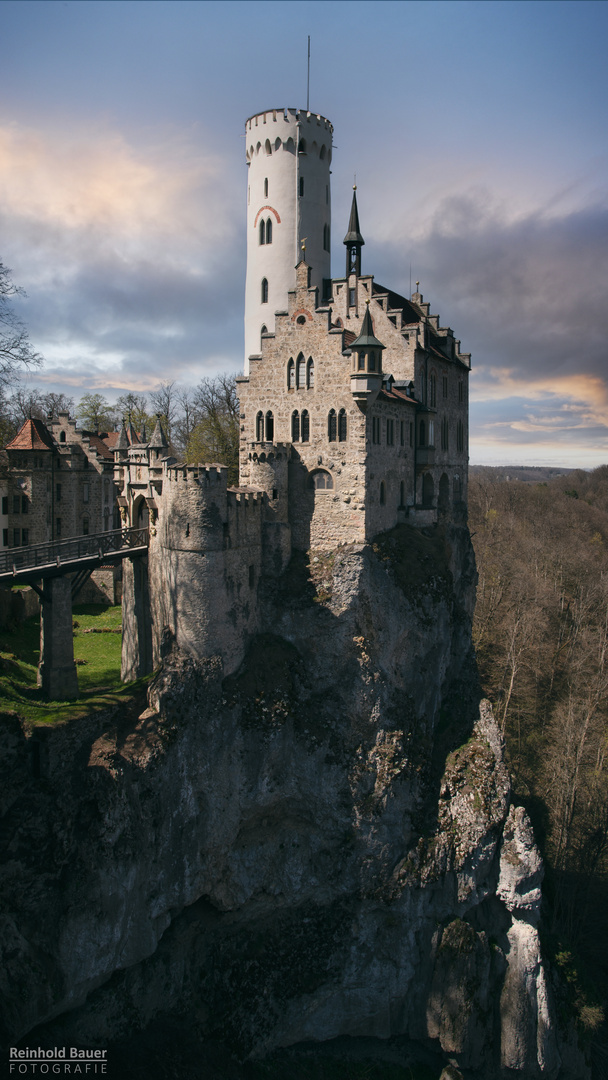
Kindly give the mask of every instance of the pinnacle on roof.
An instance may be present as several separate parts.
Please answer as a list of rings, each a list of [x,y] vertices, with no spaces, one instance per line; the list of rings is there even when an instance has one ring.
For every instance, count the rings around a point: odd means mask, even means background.
[[[375,337],[372,322],[368,300],[367,303],[366,311],[364,316],[360,334],[350,345],[350,349],[366,349],[370,348],[385,349],[385,346]]]
[[[17,450],[54,450],[54,441],[52,436],[45,425],[41,420],[29,417],[24,423],[12,440],[7,444],[6,449]]]
[[[344,239],[343,244],[349,244],[354,243],[363,245],[365,242],[360,232],[356,194],[356,185],[353,186],[353,196],[348,231]]]
[[[127,439],[130,446],[138,445],[140,441],[138,434],[133,424],[131,419],[131,415],[129,414],[128,424],[126,428]]]
[[[162,426],[160,418],[160,414],[156,414],[156,424],[151,438],[149,444],[150,447],[156,449],[164,449],[168,448],[168,443],[164,432]]]
[[[115,445],[114,449],[119,451],[128,449],[129,443],[128,437],[125,425],[124,420],[123,420],[119,437]]]

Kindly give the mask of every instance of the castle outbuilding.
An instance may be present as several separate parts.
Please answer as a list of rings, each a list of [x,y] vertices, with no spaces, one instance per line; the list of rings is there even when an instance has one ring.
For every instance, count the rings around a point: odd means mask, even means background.
[[[440,518],[461,520],[466,511],[468,451],[468,378],[471,362],[450,328],[442,326],[418,289],[409,300],[378,284],[362,267],[362,237],[355,189],[345,238],[346,276],[331,279],[329,259],[331,220],[330,173],[333,126],[322,116],[296,110],[269,110],[246,122],[247,194],[247,279],[245,305],[245,374],[237,379],[240,408],[240,485],[228,489],[226,468],[220,464],[185,464],[168,457],[160,426],[149,444],[116,446],[115,473],[125,525],[151,524],[148,568],[124,566],[123,679],[138,677],[158,662],[167,633],[193,656],[221,655],[226,671],[238,667],[251,635],[260,628],[259,579],[282,573],[294,550],[333,549],[343,544],[363,543],[403,522],[428,527]]]

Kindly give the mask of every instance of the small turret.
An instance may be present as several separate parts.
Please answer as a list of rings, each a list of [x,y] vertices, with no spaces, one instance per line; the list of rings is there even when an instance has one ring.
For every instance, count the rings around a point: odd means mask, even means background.
[[[356,194],[356,184],[353,187],[353,196],[348,230],[343,242],[346,246],[347,250],[346,257],[346,274],[347,278],[351,274],[361,275],[361,248],[365,242],[360,232]]]
[[[129,442],[125,425],[124,420],[123,420],[119,437],[114,449],[121,457],[125,455],[128,450]]]
[[[140,440],[138,436],[137,432],[132,422],[131,415],[130,413],[128,419],[128,424],[126,428],[126,433],[129,445],[130,446],[135,446],[140,444]],[[124,428],[124,421],[123,426]]]
[[[168,443],[161,424],[160,414],[156,414],[156,423],[149,444],[150,449],[160,451],[168,449]]]
[[[368,299],[360,334],[352,343],[350,347],[353,355],[353,364],[351,374],[351,391],[357,403],[363,407],[374,402],[381,388],[383,379],[382,368],[382,351],[385,347],[374,335]]]

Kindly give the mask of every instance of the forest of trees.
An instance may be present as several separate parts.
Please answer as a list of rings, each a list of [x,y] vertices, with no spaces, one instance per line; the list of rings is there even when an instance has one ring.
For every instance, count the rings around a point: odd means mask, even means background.
[[[100,393],[86,393],[78,400],[63,394],[51,393],[14,381],[11,390],[0,385],[0,445],[4,447],[28,417],[38,418],[46,422],[57,419],[59,412],[68,411],[82,429],[92,431],[110,431],[119,429],[122,421],[130,419],[144,440],[151,435],[157,416],[160,416],[173,453],[181,460],[225,463],[229,468],[229,484],[237,483],[239,430],[236,376],[229,374],[222,374],[215,377],[202,379],[196,387],[184,386],[172,381],[162,382],[148,394],[125,393],[112,404]]]
[[[608,1049],[602,1020],[608,989],[608,465],[590,472],[576,471],[542,484],[497,480],[493,469],[477,470],[469,486],[469,520],[479,573],[474,638],[482,687],[492,702],[504,736],[518,800],[529,809],[546,863],[546,924],[552,947],[571,982],[576,1009],[600,1056]]]

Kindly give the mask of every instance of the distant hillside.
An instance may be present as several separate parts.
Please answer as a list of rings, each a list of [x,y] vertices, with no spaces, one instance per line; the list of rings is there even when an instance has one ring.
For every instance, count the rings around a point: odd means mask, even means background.
[[[515,480],[533,483],[545,483],[557,477],[563,476],[579,470],[561,467],[525,466],[511,465],[499,466],[469,465],[469,473],[470,477],[483,478],[496,482]]]

